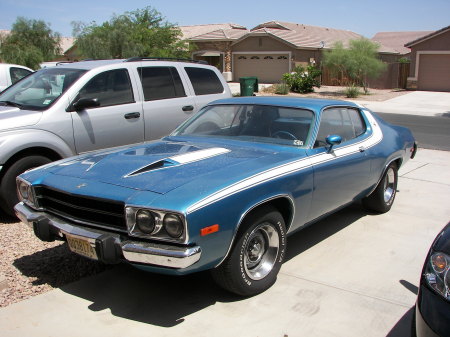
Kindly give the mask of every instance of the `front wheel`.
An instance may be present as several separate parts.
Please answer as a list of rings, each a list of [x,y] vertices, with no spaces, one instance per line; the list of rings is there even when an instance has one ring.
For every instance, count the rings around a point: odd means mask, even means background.
[[[396,194],[397,190],[398,174],[397,166],[395,163],[391,163],[387,168],[381,180],[374,191],[368,196],[362,200],[363,205],[366,209],[380,213],[384,213],[388,212],[391,208],[393,204]]]
[[[212,271],[213,278],[220,286],[229,291],[242,296],[250,296],[258,294],[266,290],[275,283],[279,271],[285,256],[286,246],[286,232],[284,220],[280,213],[275,209],[271,207],[269,208],[261,208],[247,216],[242,224],[242,228],[239,232],[235,242],[228,256],[221,265]]]
[[[6,214],[14,216],[14,211],[13,207],[19,202],[16,190],[16,177],[26,171],[51,162],[49,158],[42,156],[36,155],[21,158],[12,164],[6,171],[1,181],[0,186],[0,200],[2,201],[0,206]]]

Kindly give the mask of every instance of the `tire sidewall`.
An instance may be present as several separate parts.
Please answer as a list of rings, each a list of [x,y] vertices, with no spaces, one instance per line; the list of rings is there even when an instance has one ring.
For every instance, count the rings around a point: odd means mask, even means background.
[[[277,276],[285,257],[286,251],[286,231],[284,221],[281,215],[277,212],[271,212],[254,219],[254,217],[242,225],[247,225],[245,230],[237,242],[230,257],[230,261],[236,270],[235,280],[239,286],[243,295],[255,295],[265,290],[275,283]],[[253,230],[263,223],[269,224],[278,232],[279,246],[275,262],[271,271],[264,278],[257,280],[250,278],[245,269],[244,262],[245,251],[248,241]]]

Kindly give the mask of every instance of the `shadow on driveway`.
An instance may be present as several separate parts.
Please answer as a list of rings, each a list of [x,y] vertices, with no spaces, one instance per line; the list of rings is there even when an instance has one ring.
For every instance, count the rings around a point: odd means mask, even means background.
[[[62,291],[86,300],[92,302],[87,308],[96,312],[109,309],[113,315],[131,320],[163,327],[173,327],[183,322],[185,317],[217,303],[227,303],[246,300],[244,298],[228,293],[216,285],[207,271],[184,276],[173,276],[150,273],[138,270],[127,264],[120,264],[104,272],[61,287]],[[369,215],[356,203],[296,233],[288,238],[288,245],[287,260],[294,258],[299,254],[332,235],[350,225],[360,218]],[[62,260],[47,261],[40,259],[45,266],[32,269],[25,268],[29,265],[28,259],[36,261],[33,255],[23,257],[13,264],[28,276],[37,278],[36,283],[50,282],[39,270],[60,270],[61,264],[67,265],[64,261],[71,258],[66,255],[63,247],[51,248],[60,250]],[[68,272],[66,268],[62,268],[61,272]],[[77,268],[77,264],[71,264],[73,268]]]

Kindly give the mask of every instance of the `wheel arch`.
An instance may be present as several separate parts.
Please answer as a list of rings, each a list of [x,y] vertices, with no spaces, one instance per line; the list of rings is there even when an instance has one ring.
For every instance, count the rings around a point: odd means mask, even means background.
[[[54,150],[47,147],[35,146],[37,147],[31,147],[23,149],[16,153],[7,160],[3,166],[2,170],[0,172],[0,179],[2,178],[9,167],[18,160],[26,157],[32,155],[40,155],[48,158],[53,161],[55,161],[64,158],[59,153]]]
[[[294,203],[291,197],[287,195],[277,195],[260,201],[247,208],[241,215],[236,229],[234,233],[229,246],[226,254],[221,260],[215,267],[218,267],[229,255],[233,246],[235,243],[236,239],[243,230],[242,225],[244,219],[254,212],[262,208],[267,207],[272,207],[279,211],[282,216],[284,220],[287,232],[292,224],[295,212]]]
[[[392,158],[391,159],[387,161],[383,168],[379,177],[376,183],[372,189],[365,195],[368,196],[377,188],[377,187],[383,178],[384,175],[388,167],[393,163],[395,163],[397,167],[397,171],[398,171],[402,164],[403,160],[404,159],[400,156]]]

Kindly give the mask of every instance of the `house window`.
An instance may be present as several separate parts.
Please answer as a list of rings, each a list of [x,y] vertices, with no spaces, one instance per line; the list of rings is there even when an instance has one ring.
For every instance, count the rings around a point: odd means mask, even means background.
[[[238,57],[239,61],[241,59],[247,59],[247,57],[245,56],[240,56]]]
[[[286,60],[288,58],[285,56],[280,56],[276,59],[282,60]]]
[[[273,59],[273,57],[271,56],[265,56],[264,59]]]
[[[252,56],[251,59],[260,59],[260,57],[256,56]]]

